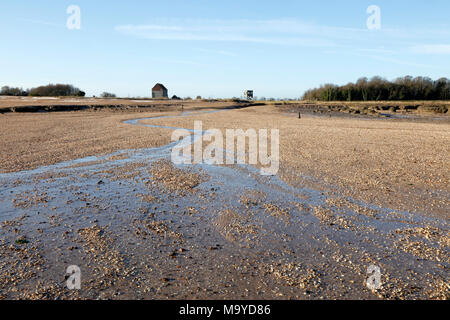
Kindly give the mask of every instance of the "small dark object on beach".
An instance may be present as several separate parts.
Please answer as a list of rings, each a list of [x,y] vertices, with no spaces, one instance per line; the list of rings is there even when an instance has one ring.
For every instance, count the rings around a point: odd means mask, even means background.
[[[24,237],[22,237],[18,239],[15,241],[15,243],[20,245],[27,244],[30,242]]]

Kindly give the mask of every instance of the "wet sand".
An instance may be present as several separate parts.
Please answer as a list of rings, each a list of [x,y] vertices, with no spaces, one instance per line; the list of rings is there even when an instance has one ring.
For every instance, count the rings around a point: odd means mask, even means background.
[[[57,114],[0,116],[2,127],[2,166],[0,200],[0,298],[9,299],[351,299],[449,299],[449,293],[449,217],[448,160],[450,125],[445,122],[435,123],[399,122],[390,120],[344,119],[308,116],[301,120],[271,107],[252,107],[240,110],[182,115],[180,111],[164,110],[163,114],[180,117],[139,121],[154,127],[132,125],[124,120],[160,116],[162,112],[144,113],[78,112]],[[193,128],[193,120],[203,120],[205,128],[280,128],[281,168],[278,176],[262,177],[257,168],[245,165],[227,166],[192,165],[173,166],[170,160],[170,131],[154,125]],[[78,265],[82,272],[82,290],[69,291],[65,284],[65,270],[70,265]],[[382,288],[372,292],[365,285],[369,265],[378,265],[382,273]]]

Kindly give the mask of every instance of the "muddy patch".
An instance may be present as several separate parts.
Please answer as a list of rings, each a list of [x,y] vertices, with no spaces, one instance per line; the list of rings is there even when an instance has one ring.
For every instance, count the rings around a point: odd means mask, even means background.
[[[151,165],[150,171],[152,178],[152,184],[156,184],[156,186],[163,187],[167,190],[181,196],[189,192],[191,193],[195,192],[195,188],[207,179],[206,175],[197,172],[191,169],[184,169],[176,168],[169,160],[158,160]]]

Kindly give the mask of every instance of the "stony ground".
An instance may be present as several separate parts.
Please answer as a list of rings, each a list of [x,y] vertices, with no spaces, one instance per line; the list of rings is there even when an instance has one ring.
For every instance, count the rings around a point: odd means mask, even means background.
[[[403,119],[383,119],[366,117],[320,116],[312,114],[304,114],[302,119],[298,119],[298,113],[280,112],[276,106],[267,106],[228,111],[224,117],[213,114],[196,115],[195,120],[203,120],[203,129],[218,128],[223,130],[227,128],[280,128],[280,139],[281,177],[288,182],[305,184],[319,188],[339,187],[346,195],[380,205],[387,206],[400,210],[424,211],[427,215],[437,215],[449,219],[448,200],[450,163],[447,158],[450,153],[450,118],[429,122],[426,117],[416,121],[410,121]],[[165,125],[187,128],[193,128],[193,120],[186,118],[165,119]]]
[[[169,161],[170,149],[163,147],[170,141],[171,129],[126,125],[124,120],[165,115],[181,116],[181,110],[160,109],[144,113],[113,111],[0,115],[1,152],[0,201],[0,299],[207,299],[449,299],[449,173],[450,125],[448,120],[427,121],[318,116],[308,113],[299,120],[297,115],[272,105],[206,114],[194,113],[181,117],[144,120],[139,123],[188,128],[193,128],[193,120],[203,120],[204,128],[280,128],[281,169],[277,177],[263,177],[251,166],[175,166]],[[77,291],[67,290],[65,271],[70,264],[79,266],[82,273],[82,289]],[[382,287],[374,292],[365,287],[369,265],[381,267]],[[100,156],[74,161],[67,161],[95,155]]]
[[[164,112],[179,112],[204,108],[204,104],[192,102],[171,102],[157,101],[155,102],[147,102],[148,108],[131,109],[125,108],[68,112],[28,113],[10,113],[0,114],[0,138],[2,142],[0,146],[0,172],[6,172],[26,170],[41,166],[84,157],[110,153],[119,150],[153,147],[170,143],[170,136],[166,130],[149,130],[141,127],[126,125],[122,121],[135,118],[165,114]],[[43,99],[33,101],[10,98],[4,101],[0,100],[0,108],[5,105],[30,105],[30,103],[47,105],[55,102]],[[63,99],[58,104],[68,104],[105,103],[105,100],[90,102],[85,100],[73,102]],[[232,103],[222,103],[206,103],[208,108],[214,108],[232,106]],[[145,104],[145,102],[121,101],[111,100],[107,103],[121,103],[126,105]],[[168,102],[172,106],[167,106]]]

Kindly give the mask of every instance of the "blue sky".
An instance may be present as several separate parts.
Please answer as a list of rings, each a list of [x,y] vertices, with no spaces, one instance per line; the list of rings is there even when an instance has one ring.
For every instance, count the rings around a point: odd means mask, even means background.
[[[61,0],[3,0],[0,4],[0,27],[2,31],[0,50],[0,85],[20,86],[26,88],[49,83],[70,83],[86,91],[88,95],[98,95],[105,90],[123,96],[149,96],[151,87],[157,82],[165,83],[171,95],[185,96],[222,97],[241,96],[245,89],[253,89],[258,97],[297,98],[306,90],[324,83],[344,84],[360,77],[378,75],[391,79],[407,75],[436,77],[450,77],[450,0],[421,1],[341,0],[312,1],[216,0],[113,1]],[[81,10],[81,30],[70,30],[65,26],[69,15],[66,11],[70,5],[77,5]],[[381,30],[369,30],[365,24],[370,15],[366,11],[370,5],[377,5],[381,10]]]

